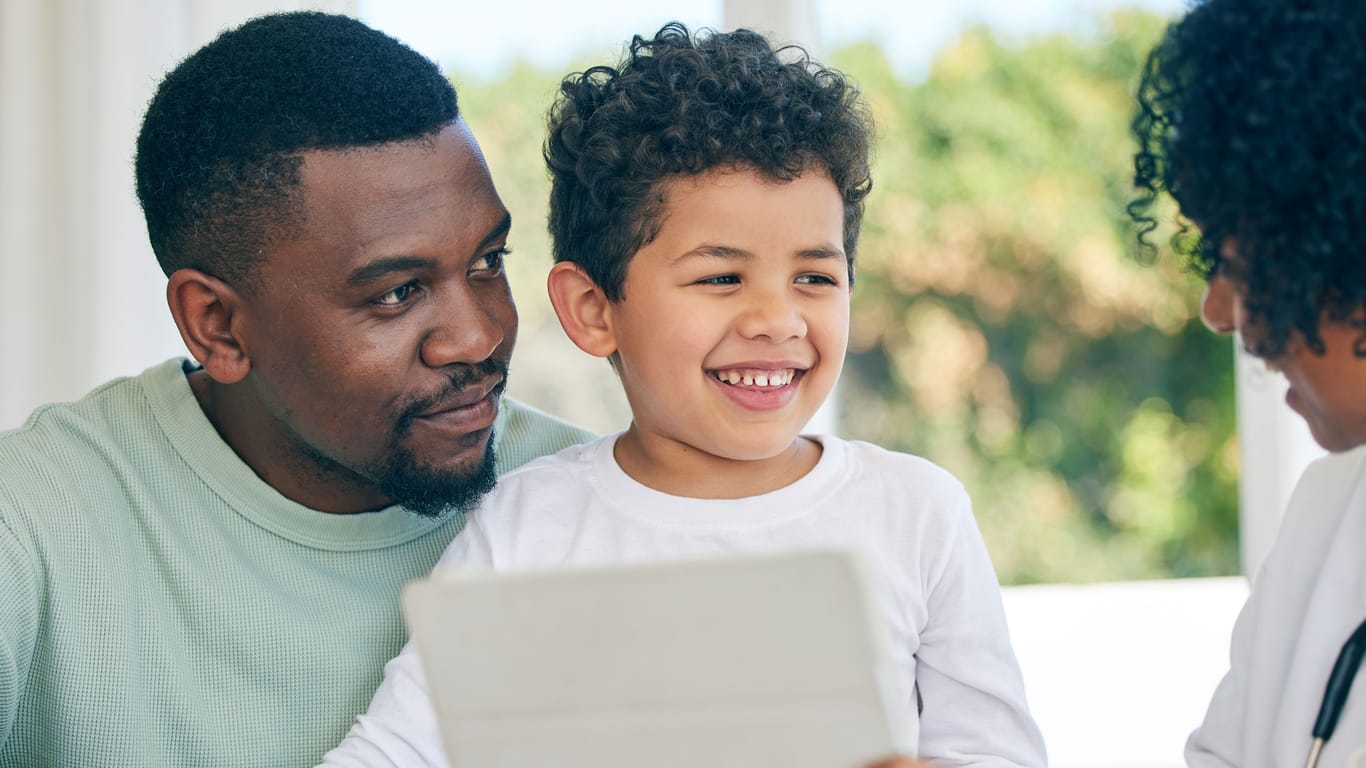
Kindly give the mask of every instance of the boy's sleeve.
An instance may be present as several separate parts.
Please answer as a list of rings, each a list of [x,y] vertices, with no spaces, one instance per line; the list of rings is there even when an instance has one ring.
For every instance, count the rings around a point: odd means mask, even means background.
[[[430,695],[416,649],[410,640],[398,655],[385,665],[383,679],[366,712],[360,716],[340,744],[324,756],[321,765],[330,768],[416,768],[421,767],[444,768],[448,765]],[[488,540],[476,514],[471,515],[466,527],[449,546],[436,567],[456,566],[487,569],[491,562]]]
[[[938,765],[1041,768],[1047,764],[1043,738],[1027,707],[1022,678],[1009,638],[999,585],[971,511],[971,506],[964,491],[954,509],[952,528],[928,584],[928,623],[921,635],[916,668],[916,685],[920,702],[920,756]]]

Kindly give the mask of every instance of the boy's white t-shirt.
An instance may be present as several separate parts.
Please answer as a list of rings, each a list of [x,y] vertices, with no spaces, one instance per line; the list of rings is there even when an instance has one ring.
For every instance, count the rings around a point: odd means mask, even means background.
[[[712,500],[671,496],[646,487],[626,475],[612,457],[616,434],[540,459],[502,477],[438,564],[501,570],[615,563],[792,550],[846,548],[861,553],[882,589],[877,597],[888,621],[904,710],[914,717],[906,728],[921,757],[954,766],[1045,766],[1044,742],[1027,708],[1022,679],[1009,640],[998,584],[962,485],[946,471],[921,458],[831,436],[816,437],[824,449],[814,469],[793,484],[767,494],[742,499]],[[344,740],[323,759],[328,766],[447,765],[418,658],[410,644],[385,667],[385,677],[370,706]]]

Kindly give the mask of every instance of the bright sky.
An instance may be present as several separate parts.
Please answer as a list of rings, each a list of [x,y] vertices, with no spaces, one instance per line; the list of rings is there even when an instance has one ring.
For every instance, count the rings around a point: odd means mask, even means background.
[[[492,76],[519,58],[550,68],[562,66],[581,53],[614,58],[632,34],[651,34],[666,21],[677,19],[693,27],[723,25],[722,0],[449,0],[359,0],[360,17],[440,62],[445,68],[476,77]],[[986,22],[1007,36],[1086,29],[1099,13],[1122,6],[1139,6],[1173,16],[1189,4],[1184,0],[815,0],[818,24],[825,39],[805,42],[810,48],[829,48],[865,38],[880,41],[900,71],[912,75],[925,71],[933,53],[969,25]]]

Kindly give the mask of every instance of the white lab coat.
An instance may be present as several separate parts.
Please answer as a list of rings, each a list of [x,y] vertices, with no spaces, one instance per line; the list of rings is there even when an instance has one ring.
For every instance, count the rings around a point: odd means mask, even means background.
[[[1273,548],[1259,572],[1233,631],[1230,668],[1215,692],[1202,725],[1190,736],[1185,753],[1191,768],[1298,768],[1304,765],[1327,679],[1344,641],[1366,617],[1366,447],[1331,455],[1310,464],[1294,490]],[[1366,674],[1358,676],[1335,733],[1319,761],[1322,768],[1366,768]]]

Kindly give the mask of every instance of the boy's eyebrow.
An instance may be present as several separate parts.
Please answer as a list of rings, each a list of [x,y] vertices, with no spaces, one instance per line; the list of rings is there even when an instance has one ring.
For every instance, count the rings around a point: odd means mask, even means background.
[[[681,262],[689,258],[699,257],[741,260],[750,260],[754,258],[754,254],[747,250],[721,245],[706,244],[689,250],[678,256],[674,261]],[[801,258],[814,260],[827,259],[844,260],[847,256],[842,248],[830,245],[823,245],[797,251],[796,255]]]
[[[353,270],[346,278],[346,285],[353,287],[362,286],[396,272],[430,268],[435,265],[435,260],[425,257],[403,255],[401,256],[383,257],[367,263]],[[500,222],[491,229],[475,250],[481,252],[499,238],[505,236],[511,229],[511,214],[506,212]]]

